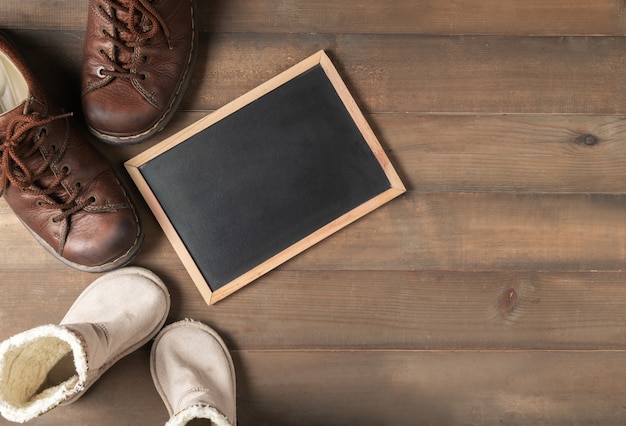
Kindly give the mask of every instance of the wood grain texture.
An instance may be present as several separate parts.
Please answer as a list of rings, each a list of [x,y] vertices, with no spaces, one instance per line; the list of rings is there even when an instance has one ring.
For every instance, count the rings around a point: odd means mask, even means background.
[[[626,362],[626,353],[609,351],[529,351],[519,352],[483,351],[440,352],[436,351],[233,351],[237,378],[239,408],[238,425],[368,425],[463,424],[478,425],[511,424],[587,425],[610,426],[623,424],[624,410],[620,403],[626,396],[626,384],[614,374]],[[126,426],[141,424],[163,424],[169,417],[151,383],[147,365],[148,353],[141,349],[113,366],[85,396],[70,406],[61,407],[28,424],[52,426],[78,425],[111,424]],[[128,380],[128,371],[133,371],[134,380]]]
[[[626,122],[622,116],[582,115],[471,115],[379,113],[365,116],[403,180],[412,192],[502,192],[572,194],[577,193],[624,194],[626,177]],[[166,129],[153,140],[139,146],[121,149],[109,146],[98,146],[117,166],[206,116],[211,111],[182,111],[177,113]]]
[[[626,228],[622,220],[626,200],[622,196],[588,195],[555,195],[504,193],[434,193],[424,194],[410,193],[379,209],[320,245],[313,247],[284,266],[290,269],[355,270],[411,270],[432,269],[457,270],[621,270],[626,248]]]
[[[212,37],[207,57],[202,56],[201,62],[206,64],[204,79],[196,80],[199,105],[210,109],[213,101],[235,98],[228,92],[232,86],[252,88],[318,49],[327,49],[364,112],[481,113],[502,114],[506,113],[623,114],[626,110],[622,93],[625,87],[626,79],[614,70],[624,68],[624,38],[577,38],[555,37],[546,38],[488,37],[408,37],[402,36],[291,34],[278,38],[274,35],[228,35],[228,40],[237,39],[237,49],[227,49],[220,35]],[[242,70],[240,65],[244,57],[251,67]],[[203,98],[210,92],[211,98]]]
[[[544,115],[466,116],[403,114],[374,114],[368,117],[395,163],[402,172],[406,184],[411,190],[420,192],[485,191],[556,193],[588,193],[621,194],[626,190],[626,121],[620,116],[580,116]]]
[[[198,1],[199,29],[206,32],[306,33],[442,34],[541,35],[609,35],[620,36],[624,33],[623,2],[616,0],[599,0],[583,3],[573,0],[533,0],[522,2],[511,0],[495,0],[442,2],[437,0],[402,0],[391,3],[372,0],[362,0],[354,7],[346,7],[345,3],[328,0],[298,0],[285,3],[268,0],[212,0]],[[53,29],[83,30],[86,25],[87,0],[66,0],[61,2],[6,0],[3,4],[3,26],[7,28]]]
[[[327,0],[295,1],[287,5],[271,1],[240,0],[215,2],[214,9],[205,8],[201,16],[202,28],[209,31],[272,32],[288,33],[292,32],[317,33],[432,34],[452,34],[579,35],[623,35],[623,24],[621,17],[623,3],[617,0],[602,0],[585,4],[576,1],[558,0],[539,1],[533,0],[521,3],[514,0],[468,1],[443,2],[434,0],[404,0],[392,3],[381,2],[374,0],[363,0],[349,7],[341,3]],[[212,13],[224,15],[224,19],[218,22],[211,20]]]
[[[168,322],[191,316],[216,328],[233,351],[238,378],[239,425],[395,424],[624,425],[626,340],[625,287],[626,235],[626,145],[625,13],[622,1],[516,0],[352,2],[320,0],[199,0],[201,32],[198,64],[181,109],[161,135],[141,146],[122,148],[95,143],[122,173],[121,163],[271,78],[320,49],[326,49],[410,192],[372,213],[208,309],[143,200],[138,202],[147,231],[146,242],[134,264],[152,269],[167,282],[173,299]],[[0,199],[0,340],[38,324],[57,322],[95,275],[68,269],[41,248]],[[79,85],[87,0],[68,0],[61,2],[8,0],[0,5],[0,28],[8,30],[50,94],[80,119]],[[147,347],[118,362],[77,404],[56,409],[31,423],[39,426],[164,424],[168,415],[150,380]]]
[[[183,268],[169,263],[160,266],[137,262],[142,266],[148,266],[166,280],[172,296],[172,308],[168,322],[190,317],[206,322],[218,330],[230,346],[239,350],[412,350],[456,351],[461,350],[625,350],[623,331],[626,324],[623,308],[626,298],[623,288],[624,273],[565,272],[335,271],[275,271],[208,309]],[[89,274],[67,271],[62,282],[57,278],[59,274],[43,271],[0,272],[0,279],[8,289],[3,298],[1,340],[37,324],[57,323],[80,293],[94,278]]]
[[[581,271],[585,270],[618,271],[623,269],[622,260],[626,255],[626,225],[622,219],[626,201],[624,196],[604,195],[488,193],[433,193],[421,194],[411,192],[378,209],[281,266],[285,270],[499,270]],[[1,209],[1,219],[11,224],[10,231],[0,236],[0,244],[17,244],[13,263],[8,263],[5,270],[22,269],[18,250],[32,250],[34,258],[48,267],[47,252],[39,250],[37,244],[21,226],[8,209]],[[163,239],[157,224],[146,217],[148,251],[140,253],[138,260],[145,261],[156,255],[155,250],[168,261],[175,262],[179,259]],[[49,266],[59,271],[64,268],[53,263]]]
[[[621,53],[626,49],[626,37],[464,37],[422,36],[418,37],[332,34],[220,34],[201,34],[198,62],[188,94],[180,107],[185,110],[215,110],[277,75],[319,50],[326,50],[361,108],[365,113],[526,114],[626,115],[626,75],[618,71],[626,67],[626,60]],[[14,31],[14,35],[38,74],[53,94],[78,109],[80,70],[82,55],[83,33],[78,31]]]
[[[503,424],[600,425],[622,425],[625,411],[617,401],[623,400],[626,385],[613,374],[622,368],[625,358],[624,352],[514,352],[426,353],[381,351],[383,352],[267,353],[254,353],[242,358],[241,364],[251,363],[251,368],[241,367],[245,382],[251,384],[239,398],[244,409],[241,421],[250,424],[260,423],[265,425],[322,424],[342,425],[351,424],[377,425],[454,424],[486,425]],[[301,395],[284,393],[295,383],[303,383],[301,391],[306,397],[307,413],[302,413]]]

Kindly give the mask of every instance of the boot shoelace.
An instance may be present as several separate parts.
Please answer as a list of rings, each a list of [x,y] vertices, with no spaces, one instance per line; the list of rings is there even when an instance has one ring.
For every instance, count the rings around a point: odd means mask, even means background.
[[[1,179],[0,196],[4,193],[9,183],[26,192],[42,196],[37,203],[39,207],[61,211],[51,219],[55,222],[62,221],[96,201],[94,197],[78,199],[81,187],[80,183],[76,183],[73,188],[69,189],[62,183],[70,171],[66,166],[62,167],[55,172],[55,166],[63,156],[66,148],[51,146],[49,151],[43,146],[48,132],[46,125],[56,120],[64,119],[72,115],[71,113],[48,117],[41,117],[37,112],[27,115],[18,115],[12,119],[6,129],[4,141],[0,146],[0,157]],[[38,154],[42,156],[44,162],[35,170],[30,170],[25,161],[30,157]],[[69,194],[68,198],[63,202],[57,202],[54,198],[54,194],[61,192]],[[51,178],[51,182],[44,185],[43,181]]]
[[[102,33],[113,45],[113,51],[109,53],[100,48],[99,53],[112,69],[99,68],[98,73],[100,77],[140,78],[145,79],[145,74],[138,74],[132,65],[134,49],[143,45],[147,45],[158,32],[162,30],[167,40],[169,48],[172,49],[170,31],[165,21],[151,3],[152,0],[128,0],[123,4],[117,0],[103,0],[97,7],[100,12],[98,16],[113,27],[113,35],[103,28]],[[139,59],[144,63],[149,59],[145,56]]]

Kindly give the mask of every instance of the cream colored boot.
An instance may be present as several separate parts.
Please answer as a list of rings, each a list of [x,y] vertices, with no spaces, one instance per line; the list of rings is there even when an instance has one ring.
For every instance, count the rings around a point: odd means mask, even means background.
[[[151,359],[151,372],[156,388],[164,402],[171,417],[165,426],[201,425],[228,426],[236,425],[236,386],[234,366],[227,348],[216,332],[204,324],[191,320],[185,320],[166,326],[156,338],[152,348]]]
[[[12,337],[0,344],[0,414],[12,422],[25,422],[38,416],[61,404],[75,401],[110,367],[119,359],[145,344],[155,335],[163,325],[169,312],[170,298],[167,289],[159,277],[146,269],[135,267],[128,267],[104,274],[87,287],[74,303],[59,325],[45,325],[28,330]]]

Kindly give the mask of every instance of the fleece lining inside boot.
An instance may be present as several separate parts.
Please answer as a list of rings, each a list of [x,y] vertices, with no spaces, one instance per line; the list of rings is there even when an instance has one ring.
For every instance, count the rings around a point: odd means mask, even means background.
[[[22,422],[32,419],[65,401],[69,397],[80,391],[87,373],[86,356],[81,340],[75,334],[64,328],[56,326],[42,326],[14,336],[0,345],[0,413],[11,421]]]
[[[165,426],[203,426],[207,425],[216,426],[233,426],[225,416],[215,408],[208,406],[199,404],[189,406],[170,418],[170,419]]]
[[[0,51],[0,114],[11,110],[25,101],[28,96],[28,86],[26,81],[20,72],[11,60],[4,53]]]
[[[186,426],[213,426],[213,422],[211,420],[207,419],[193,419],[186,424]]]
[[[2,370],[0,396],[9,403],[16,406],[25,406],[32,403],[38,399],[46,397],[47,393],[53,392],[55,388],[64,382],[73,378],[78,379],[74,371],[60,373],[64,378],[59,377],[58,368],[59,362],[71,354],[71,349],[68,343],[55,337],[45,337],[35,341],[26,343],[22,346],[12,348],[5,355],[4,360],[7,367]]]

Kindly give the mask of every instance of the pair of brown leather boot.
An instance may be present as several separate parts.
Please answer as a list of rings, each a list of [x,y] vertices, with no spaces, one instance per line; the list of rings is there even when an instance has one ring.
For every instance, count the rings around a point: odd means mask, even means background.
[[[107,160],[76,130],[70,114],[64,114],[45,94],[15,46],[0,33],[0,193],[20,220],[36,239],[58,259],[75,268],[91,272],[103,272],[119,267],[129,262],[139,250],[144,235],[135,207]],[[197,28],[195,21],[195,0],[90,0],[84,48],[84,59],[82,75],[82,106],[88,129],[101,140],[118,145],[138,143],[145,140],[161,130],[174,113],[189,82],[196,52]]]

